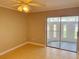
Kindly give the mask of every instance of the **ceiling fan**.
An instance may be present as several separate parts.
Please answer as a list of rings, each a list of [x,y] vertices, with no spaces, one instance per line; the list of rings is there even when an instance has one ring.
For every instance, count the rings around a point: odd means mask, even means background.
[[[45,5],[35,2],[34,2],[31,0],[17,0],[17,4],[16,4],[18,11],[27,13],[30,12],[30,8],[31,6],[38,7],[44,6]]]

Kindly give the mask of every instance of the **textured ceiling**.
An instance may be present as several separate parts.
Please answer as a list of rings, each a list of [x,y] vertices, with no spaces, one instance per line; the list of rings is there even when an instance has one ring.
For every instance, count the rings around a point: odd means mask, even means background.
[[[79,7],[79,0],[34,0],[32,1],[36,2],[46,5],[42,7],[31,7],[31,11],[34,12],[46,11],[51,10],[62,9],[66,8]],[[17,3],[16,4],[16,0],[0,0],[0,6],[3,7],[15,10],[17,9],[14,7]]]

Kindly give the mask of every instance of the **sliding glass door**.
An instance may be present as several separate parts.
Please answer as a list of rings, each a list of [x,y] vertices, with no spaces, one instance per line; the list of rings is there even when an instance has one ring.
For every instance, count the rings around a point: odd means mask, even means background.
[[[59,45],[60,41],[59,42],[60,37],[59,35],[60,33],[60,18],[58,17],[54,17],[56,18],[48,18],[47,21],[47,37],[48,41],[47,39],[48,46],[53,47],[59,48],[60,44]],[[52,42],[53,42],[53,43],[52,44]]]
[[[71,16],[67,17],[61,17],[61,49],[64,49],[72,51],[76,51],[77,47],[77,39],[78,25],[78,16]]]
[[[77,39],[78,25],[78,16],[70,16],[66,17],[49,17],[47,20],[47,44],[48,46],[58,48],[67,50],[76,52],[77,46]]]

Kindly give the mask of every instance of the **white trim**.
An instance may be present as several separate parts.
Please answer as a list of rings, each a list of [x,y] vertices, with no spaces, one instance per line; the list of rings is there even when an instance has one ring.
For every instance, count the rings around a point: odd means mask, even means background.
[[[32,42],[28,42],[29,44],[38,45],[36,46],[41,46],[45,47],[45,45],[40,43]]]
[[[25,42],[12,48],[7,50],[0,53],[0,56],[5,54],[18,48],[27,44],[29,43],[27,42]]]
[[[45,47],[45,45],[43,44],[32,42],[25,42],[12,48],[2,52],[1,54],[0,52],[0,56],[5,54],[18,48],[23,46],[27,44],[31,44],[41,46]]]

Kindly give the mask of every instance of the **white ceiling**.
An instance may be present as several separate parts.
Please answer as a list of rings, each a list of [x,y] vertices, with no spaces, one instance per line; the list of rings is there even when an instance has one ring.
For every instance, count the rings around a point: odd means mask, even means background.
[[[51,10],[62,9],[66,8],[79,7],[79,0],[33,0],[33,1],[46,5],[42,7],[31,7],[31,11],[34,12],[46,11]],[[15,10],[17,9],[14,7],[16,4],[16,0],[0,0],[0,6],[3,7]]]

